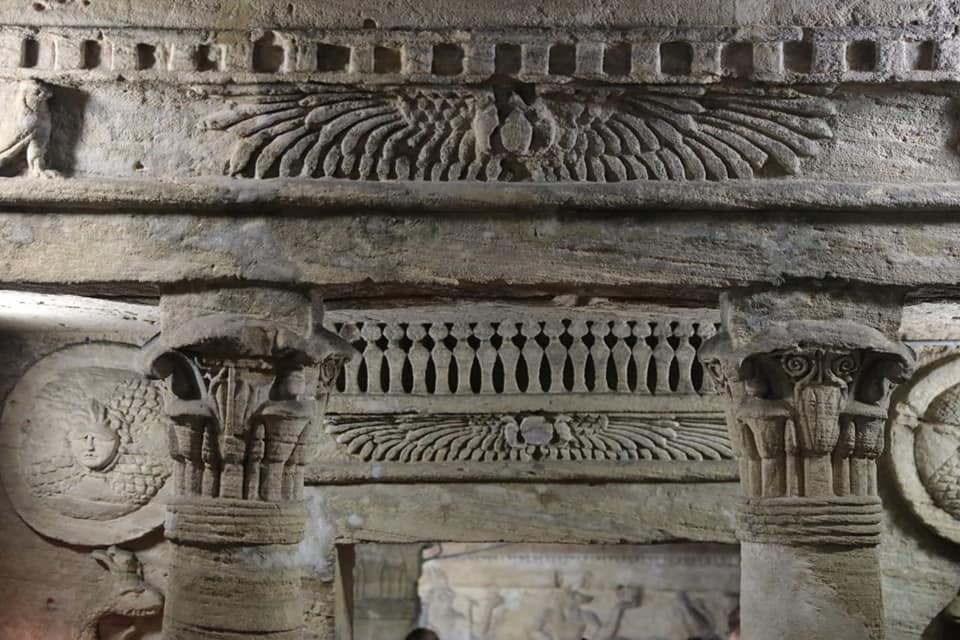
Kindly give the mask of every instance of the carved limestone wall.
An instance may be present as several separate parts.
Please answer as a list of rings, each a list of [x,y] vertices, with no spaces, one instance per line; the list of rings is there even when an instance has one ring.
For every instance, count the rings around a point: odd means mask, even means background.
[[[813,186],[827,179],[842,192],[844,184],[877,206],[890,202],[861,183],[900,183],[898,201],[946,207],[957,197],[950,189],[925,190],[924,183],[948,182],[960,162],[950,145],[952,84],[960,78],[960,41],[949,24],[754,24],[747,26],[640,26],[601,30],[590,26],[459,29],[453,24],[402,29],[354,28],[164,28],[75,22],[58,24],[7,24],[0,29],[0,76],[16,107],[4,121],[0,137],[0,164],[9,165],[6,175],[66,175],[64,183],[28,188],[14,183],[9,194],[21,203],[49,199],[95,207],[122,200],[139,206],[179,206],[184,194],[157,182],[158,178],[190,179],[194,199],[251,203],[242,185],[255,185],[255,199],[301,207],[312,201],[372,201],[384,195],[349,183],[451,183],[455,186],[497,185],[480,197],[486,201],[511,182],[535,200],[552,197],[532,188],[538,183],[567,184],[575,201],[587,206],[612,183],[630,183],[625,191],[675,203],[683,191],[652,189],[650,182],[733,182],[717,190],[698,190],[693,199],[709,208],[729,206],[731,194],[750,193],[769,204],[815,205]],[[456,194],[427,198],[436,187],[422,184],[406,195],[430,207],[464,207]],[[333,192],[312,177],[346,183]],[[637,200],[622,198],[605,206],[631,208]],[[89,178],[129,181],[95,187]],[[861,122],[874,122],[864,137]],[[891,90],[909,98],[893,100]],[[785,180],[800,175],[811,182]],[[299,179],[292,184],[270,178]]]

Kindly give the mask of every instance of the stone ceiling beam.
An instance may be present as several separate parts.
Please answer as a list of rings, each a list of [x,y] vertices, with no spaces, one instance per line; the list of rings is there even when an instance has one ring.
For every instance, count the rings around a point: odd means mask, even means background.
[[[955,297],[960,276],[960,223],[936,214],[915,214],[907,221],[884,220],[872,214],[819,216],[795,214],[729,214],[721,219],[700,214],[647,213],[642,215],[596,215],[558,214],[430,216],[366,215],[246,217],[165,215],[161,216],[62,214],[54,215],[7,214],[0,217],[2,286],[92,293],[156,295],[162,287],[249,282],[322,289],[326,299],[421,295],[553,296],[561,294],[619,297],[713,306],[721,289],[821,279],[841,283],[897,286],[928,297]]]

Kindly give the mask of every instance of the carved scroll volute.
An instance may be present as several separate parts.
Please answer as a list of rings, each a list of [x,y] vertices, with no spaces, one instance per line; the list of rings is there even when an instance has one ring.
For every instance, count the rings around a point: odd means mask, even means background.
[[[303,467],[310,456],[312,423],[322,420],[321,410],[344,361],[352,355],[351,346],[332,333],[316,326],[308,336],[301,336],[280,325],[258,318],[224,314],[200,317],[179,327],[172,336],[162,336],[150,360],[151,374],[169,381],[164,410],[172,418],[171,454],[176,464],[177,495],[249,500],[282,501],[302,499]]]

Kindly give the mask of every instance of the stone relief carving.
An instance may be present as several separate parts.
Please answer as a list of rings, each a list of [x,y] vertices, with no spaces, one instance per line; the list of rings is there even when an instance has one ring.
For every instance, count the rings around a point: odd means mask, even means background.
[[[728,180],[800,173],[802,158],[818,154],[817,141],[833,137],[829,121],[836,111],[827,99],[784,89],[756,93],[718,92],[697,88],[569,89],[533,87],[514,90],[393,88],[385,90],[297,86],[268,89],[260,85],[227,90],[228,108],[205,119],[200,128],[226,131],[239,138],[226,172],[230,175],[252,177],[323,177],[356,180],[485,181],[496,182],[619,182],[633,180]]]
[[[304,467],[323,417],[324,402],[343,361],[350,357],[350,347],[323,326],[322,306],[301,292],[255,287],[237,287],[170,294],[161,298],[161,332],[144,351],[143,362],[151,376],[165,380],[163,410],[172,422],[168,451],[174,462],[174,495],[168,500],[164,534],[171,543],[167,600],[163,624],[165,637],[292,637],[303,632],[304,617],[298,544],[303,540],[307,515],[303,499]],[[216,567],[216,588],[210,587],[208,567]]]
[[[663,640],[681,637],[710,637],[723,632],[724,620],[735,602],[739,572],[738,555],[713,548],[681,551],[681,547],[669,545],[657,549],[635,550],[625,546],[612,552],[598,548],[584,549],[556,547],[552,545],[443,545],[451,554],[426,559],[419,587],[423,609],[420,624],[451,640],[571,640]]]
[[[162,613],[164,601],[163,594],[144,580],[142,566],[135,553],[112,546],[105,550],[96,550],[90,553],[94,559],[110,572],[112,579],[108,588],[102,594],[102,603],[88,611],[76,640],[137,640],[144,636],[143,623],[146,619],[157,618]],[[108,628],[116,632],[106,634]]]
[[[3,482],[19,515],[41,533],[75,544],[99,544],[133,539],[161,525],[163,518],[162,497],[170,471],[166,449],[168,423],[162,413],[160,385],[143,379],[133,368],[138,354],[135,346],[105,343],[70,346],[41,360],[25,374],[9,396],[4,410],[2,432],[4,463]]]
[[[563,585],[560,591],[555,594],[551,605],[544,611],[537,627],[532,636],[536,640],[572,640],[585,637],[589,627],[594,630],[590,637],[596,640],[617,640],[624,613],[628,610],[642,605],[642,588],[621,586],[616,588],[616,599],[605,620],[601,621],[598,615],[584,606],[595,600],[593,596],[570,585]]]
[[[157,355],[153,365],[156,372],[173,371],[164,398],[164,410],[173,422],[170,441],[170,453],[174,461],[175,494],[179,496],[202,496],[255,501],[294,501],[302,499],[303,467],[314,438],[315,419],[318,415],[317,399],[330,389],[346,355],[336,352],[313,369],[304,371],[303,356],[288,355],[278,347],[257,361],[240,356],[226,357],[172,350]],[[226,319],[224,333],[260,330],[266,335],[273,329],[268,323],[250,321],[250,328],[231,326],[231,319]],[[295,337],[306,345],[301,348],[311,356],[309,338]]]
[[[942,536],[960,544],[960,358],[950,357],[933,364],[911,380],[905,394],[891,412],[890,429],[892,458],[898,486],[915,514],[928,526]]]
[[[822,331],[816,322],[799,322],[770,339],[770,345],[798,344],[802,346],[738,355],[726,333],[719,336],[704,350],[707,367],[732,397],[728,420],[741,469],[741,482],[745,496],[738,535],[743,539],[760,542],[788,539],[794,544],[834,544],[867,545],[879,543],[881,506],[877,493],[877,460],[884,448],[884,427],[892,384],[903,380],[913,362],[913,354],[904,346],[860,329],[850,330],[843,346],[816,346]],[[801,529],[788,521],[812,509],[824,515],[818,522],[807,521]],[[861,348],[845,346],[857,340],[866,344]]]
[[[27,174],[33,177],[58,177],[59,173],[49,168],[46,162],[46,156],[52,130],[51,117],[48,102],[52,96],[49,86],[38,80],[31,79],[22,81],[18,84],[10,109],[0,121],[0,167],[7,167],[20,162],[25,162]]]
[[[429,313],[402,319],[348,320],[333,324],[341,336],[351,342],[360,355],[346,364],[336,387],[343,394],[404,394],[442,396],[583,393],[653,394],[658,395],[712,394],[716,392],[711,379],[704,375],[697,357],[697,347],[716,333],[716,322],[711,318],[608,318],[571,313],[542,311],[532,317],[516,319],[461,316],[455,321],[431,318]]]
[[[658,313],[646,308],[592,309],[498,304],[464,309],[451,304],[419,308],[353,309],[330,312],[333,327],[359,354],[344,364],[327,412],[317,460],[310,467],[310,477],[317,482],[376,474],[376,478],[412,479],[422,473],[434,478],[468,474],[473,478],[508,477],[508,466],[526,466],[528,472],[558,478],[571,472],[597,477],[612,473],[661,474],[709,474],[716,479],[730,479],[735,472],[732,450],[722,418],[722,405],[713,382],[697,358],[700,346],[717,332],[717,318],[709,311]],[[641,465],[608,465],[609,461],[650,461]],[[459,466],[415,464],[457,462]]]
[[[422,544],[363,544],[354,546],[355,554],[353,577],[353,603],[354,637],[358,640],[379,640],[383,638],[403,638],[415,627],[420,608],[417,591],[417,580],[420,570]]]
[[[733,454],[722,417],[710,415],[668,416],[636,414],[574,414],[549,415],[468,414],[335,416],[326,430],[351,454],[367,461],[421,462],[426,461],[474,461],[479,462],[553,460],[676,460],[680,461],[733,459]]]

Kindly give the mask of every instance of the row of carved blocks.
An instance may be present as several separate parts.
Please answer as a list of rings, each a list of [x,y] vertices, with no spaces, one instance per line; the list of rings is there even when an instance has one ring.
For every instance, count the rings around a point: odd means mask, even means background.
[[[251,34],[230,32],[211,37],[198,34],[151,34],[12,33],[5,33],[0,41],[0,68],[64,71],[243,72],[276,74],[315,73],[332,77],[401,77],[464,80],[503,76],[525,79],[602,79],[612,81],[648,81],[713,79],[727,77],[766,80],[818,80],[827,77],[861,81],[882,80],[893,76],[918,79],[930,78],[938,72],[960,72],[960,41],[949,39],[833,39],[826,37],[798,40],[718,40],[620,41],[563,40],[554,42],[516,37],[517,42],[500,42],[482,37],[445,42],[439,34],[411,34],[380,32],[359,41],[355,34],[331,34],[321,39],[270,31],[253,40]]]

